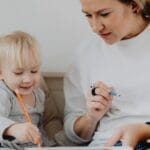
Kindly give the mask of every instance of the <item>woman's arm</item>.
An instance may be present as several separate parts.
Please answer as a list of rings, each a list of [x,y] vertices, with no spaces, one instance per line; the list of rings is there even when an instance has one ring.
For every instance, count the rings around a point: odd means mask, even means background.
[[[91,138],[96,128],[98,121],[93,119],[86,114],[86,115],[79,117],[76,121],[74,127],[74,129],[78,136],[86,140],[92,139]]]

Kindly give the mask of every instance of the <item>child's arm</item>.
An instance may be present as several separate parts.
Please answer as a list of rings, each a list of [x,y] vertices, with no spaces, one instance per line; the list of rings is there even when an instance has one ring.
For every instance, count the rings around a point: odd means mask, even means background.
[[[10,96],[7,92],[7,91],[0,89],[0,123],[0,139],[1,141],[5,139],[3,138],[6,136],[12,136],[19,140],[20,141],[24,142],[28,141],[29,142],[33,142],[35,137],[38,139],[40,134],[37,128],[37,127],[32,124],[22,123],[18,124],[18,123],[10,119],[9,119],[11,114],[12,104],[13,106],[11,99],[10,101]],[[22,134],[22,138],[20,140],[20,138]],[[29,134],[33,134],[33,136],[31,135]],[[33,131],[30,130],[34,129],[33,130]],[[13,100],[15,100],[14,98]],[[19,131],[19,135],[18,133]],[[26,131],[28,132],[25,132]]]
[[[15,124],[15,121],[14,121],[10,119],[9,118],[9,117],[11,110],[12,105],[7,92],[4,90],[0,89],[0,141],[4,140],[4,132],[6,129],[7,128],[12,125]]]

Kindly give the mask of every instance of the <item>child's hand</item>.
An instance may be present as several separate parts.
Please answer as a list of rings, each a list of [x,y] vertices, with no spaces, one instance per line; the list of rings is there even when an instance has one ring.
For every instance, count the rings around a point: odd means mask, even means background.
[[[40,133],[37,127],[31,123],[17,123],[19,124],[15,124],[11,126],[7,129],[6,130],[4,134],[4,135],[8,135],[13,136],[18,140],[22,142],[31,142],[35,144],[37,144],[37,141],[41,141]]]

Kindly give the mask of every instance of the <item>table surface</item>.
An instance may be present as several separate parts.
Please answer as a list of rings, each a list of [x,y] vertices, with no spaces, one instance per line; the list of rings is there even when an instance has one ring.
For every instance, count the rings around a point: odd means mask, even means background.
[[[100,147],[102,148],[98,147],[40,147],[38,148],[39,147],[33,148],[25,148],[25,150],[134,150],[130,147],[118,146],[114,147]]]

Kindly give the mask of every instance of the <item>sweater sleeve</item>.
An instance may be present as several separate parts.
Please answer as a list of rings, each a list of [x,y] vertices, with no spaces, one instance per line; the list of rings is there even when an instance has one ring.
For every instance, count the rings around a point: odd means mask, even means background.
[[[86,112],[86,102],[84,94],[80,84],[80,74],[78,73],[78,69],[80,69],[76,66],[76,62],[75,64],[71,66],[69,71],[68,72],[65,76],[64,80],[64,84],[65,102],[65,112],[64,127],[66,135],[73,143],[78,144],[83,144],[88,142],[91,140],[85,140],[81,138],[75,133],[74,128],[75,121]]]
[[[15,123],[15,122],[9,119],[9,116],[11,108],[11,102],[7,93],[5,90],[0,89],[0,140],[3,140],[3,134],[6,128],[7,128],[13,124]]]

